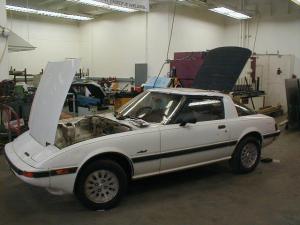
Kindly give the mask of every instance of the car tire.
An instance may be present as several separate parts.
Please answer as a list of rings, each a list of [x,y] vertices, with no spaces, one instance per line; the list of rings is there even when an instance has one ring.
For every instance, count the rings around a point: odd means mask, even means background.
[[[76,185],[75,190],[75,194],[81,203],[88,208],[92,210],[104,210],[112,208],[118,204],[125,193],[127,188],[128,182],[127,176],[123,168],[117,163],[111,160],[98,160],[94,161],[84,168],[82,172],[80,172]]]
[[[257,166],[260,160],[261,150],[261,144],[259,140],[255,137],[252,136],[248,136],[241,140],[238,144],[229,162],[232,169],[234,173],[241,174],[252,172]]]

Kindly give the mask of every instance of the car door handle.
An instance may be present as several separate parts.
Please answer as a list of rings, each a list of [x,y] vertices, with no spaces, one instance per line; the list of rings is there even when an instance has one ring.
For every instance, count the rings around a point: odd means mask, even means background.
[[[137,154],[145,153],[149,150],[146,149],[144,150],[138,151]]]
[[[227,127],[224,125],[220,125],[219,124],[218,129],[225,129]]]

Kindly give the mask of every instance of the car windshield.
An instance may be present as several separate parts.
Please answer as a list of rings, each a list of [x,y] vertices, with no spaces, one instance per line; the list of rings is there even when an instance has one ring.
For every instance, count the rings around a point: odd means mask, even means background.
[[[178,105],[182,97],[181,95],[177,95],[152,91],[146,91],[133,99],[121,108],[116,115],[118,119],[132,118],[133,119],[141,119],[147,122],[160,123],[166,121],[171,115],[174,111]]]

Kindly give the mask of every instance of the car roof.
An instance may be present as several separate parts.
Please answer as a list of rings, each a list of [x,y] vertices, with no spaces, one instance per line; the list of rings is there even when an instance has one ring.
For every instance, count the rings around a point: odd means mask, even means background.
[[[164,93],[182,95],[199,96],[215,96],[224,97],[228,95],[221,93],[217,91],[212,91],[199,89],[189,88],[157,88],[153,89],[149,89],[149,91],[154,92]]]

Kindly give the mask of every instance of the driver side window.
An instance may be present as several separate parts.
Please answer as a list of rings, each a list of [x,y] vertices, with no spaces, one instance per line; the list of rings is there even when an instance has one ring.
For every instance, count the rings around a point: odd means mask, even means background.
[[[174,121],[174,123],[180,123],[183,121],[187,121],[190,119],[194,119],[198,122],[208,121],[215,120],[220,120],[225,118],[224,107],[223,102],[221,98],[209,97],[206,97],[202,98],[197,98],[187,99],[187,100],[183,107],[177,116]]]

